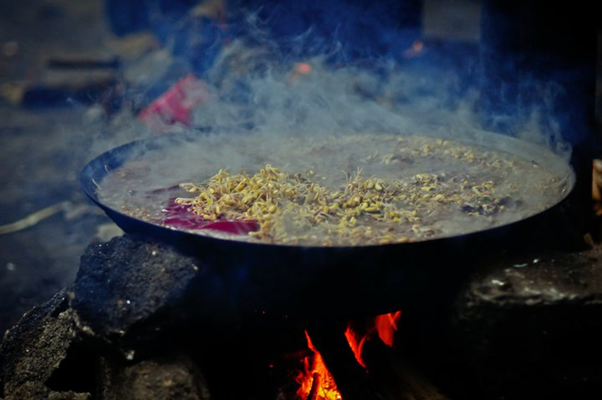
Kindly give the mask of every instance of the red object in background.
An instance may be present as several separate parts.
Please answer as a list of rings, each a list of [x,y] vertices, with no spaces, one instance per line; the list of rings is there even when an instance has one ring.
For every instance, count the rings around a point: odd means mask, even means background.
[[[139,113],[138,119],[157,133],[167,133],[176,122],[190,127],[192,123],[191,110],[203,104],[209,98],[209,94],[204,83],[191,74],[189,74],[179,80],[174,84],[164,93]]]

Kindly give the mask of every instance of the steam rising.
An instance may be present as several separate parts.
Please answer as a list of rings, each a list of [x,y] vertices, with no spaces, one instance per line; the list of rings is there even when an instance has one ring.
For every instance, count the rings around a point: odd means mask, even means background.
[[[497,140],[494,135],[480,133],[482,119],[478,112],[478,85],[470,81],[475,74],[461,69],[475,66],[436,54],[422,44],[412,47],[411,58],[397,48],[392,57],[358,58],[361,52],[352,51],[335,37],[328,43],[313,26],[300,36],[273,39],[256,12],[246,18],[238,36],[214,54],[211,66],[200,77],[204,83],[192,97],[209,98],[201,106],[192,110],[193,126],[171,125],[164,127],[170,131],[185,133],[186,140],[165,152],[156,152],[146,162],[125,171],[113,187],[123,186],[128,182],[143,182],[144,190],[134,188],[129,200],[138,205],[146,205],[149,191],[166,188],[185,181],[201,182],[223,169],[236,173],[245,170],[252,174],[267,163],[273,163],[292,174],[313,168],[327,178],[331,173],[342,179],[341,170],[351,173],[361,166],[354,157],[369,157],[370,148],[352,149],[330,142],[325,153],[314,152],[313,144],[335,137],[362,135],[427,136],[444,138],[502,151],[521,159],[517,171],[508,171],[508,182],[520,182],[521,173],[528,173],[543,182],[553,178],[564,195],[572,180],[564,162],[570,156],[570,147],[561,140],[561,126],[545,113],[554,98],[554,84],[541,89],[546,99],[517,131],[522,140]],[[519,219],[550,204],[550,193],[525,186],[520,201],[529,205],[529,209],[469,228],[472,223],[458,211],[458,219],[450,223],[449,232],[465,232]],[[445,173],[446,166],[422,161],[413,166],[409,165],[393,173],[388,169],[366,171],[377,176],[410,179],[424,168],[433,173]],[[149,137],[152,132],[130,127],[117,140]],[[545,174],[528,166],[530,161],[546,166]],[[373,150],[381,157],[389,150],[381,145]],[[496,178],[500,188],[506,186],[503,175]],[[354,53],[353,62],[340,63]],[[121,198],[108,199],[105,192],[105,200],[120,202]],[[285,140],[289,137],[296,138],[291,143]],[[335,182],[339,188],[345,182]]]
[[[167,127],[169,131],[208,132],[262,132],[277,135],[284,133],[297,135],[376,132],[406,134],[445,130],[463,136],[463,132],[482,128],[482,117],[479,113],[479,67],[477,54],[460,47],[451,52],[420,43],[420,21],[414,18],[420,11],[419,2],[408,2],[403,7],[399,2],[387,1],[366,8],[355,1],[330,0],[322,3],[302,5],[295,2],[266,2],[258,9],[243,1],[229,2],[228,26],[225,30],[207,19],[197,26],[186,20],[175,23],[200,32],[200,47],[185,47],[186,41],[175,35],[164,42],[171,46],[176,58],[165,62],[174,65],[190,65],[205,85],[211,99],[193,111],[193,127],[175,124]],[[568,159],[570,148],[562,139],[562,127],[550,113],[559,89],[552,83],[531,89],[540,93],[541,103],[530,116],[523,116],[523,124],[514,129],[518,137],[547,147]],[[111,138],[99,141],[92,151],[97,153],[128,141],[151,136],[152,132],[125,117],[117,122]],[[310,67],[310,72],[297,70],[300,63]],[[487,115],[494,121],[496,115]]]

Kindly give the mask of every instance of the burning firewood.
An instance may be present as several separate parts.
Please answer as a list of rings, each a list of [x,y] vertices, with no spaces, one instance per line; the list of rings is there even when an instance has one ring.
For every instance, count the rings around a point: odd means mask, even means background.
[[[598,159],[593,161],[593,166],[592,171],[593,175],[592,184],[592,197],[595,202],[594,207],[595,214],[599,216],[602,215],[602,160]]]

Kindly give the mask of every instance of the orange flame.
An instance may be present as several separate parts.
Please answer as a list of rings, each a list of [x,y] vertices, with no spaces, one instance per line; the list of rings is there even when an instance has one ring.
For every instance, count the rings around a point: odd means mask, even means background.
[[[311,341],[309,334],[305,332],[309,350],[312,350],[313,354],[306,356],[303,360],[304,367],[295,380],[301,385],[297,392],[297,396],[302,399],[309,400],[339,400],[343,398],[338,390],[334,379],[328,370],[320,354]],[[367,326],[363,332],[353,329],[350,325],[346,328],[345,335],[358,363],[366,369],[366,365],[362,357],[363,348],[366,341],[377,335],[383,343],[390,347],[393,347],[394,341],[394,335],[398,328],[397,324],[401,316],[401,311],[396,311],[398,312],[379,315]]]
[[[394,334],[398,329],[397,323],[401,316],[401,311],[396,311],[398,312],[380,315],[376,317],[375,322],[376,329],[379,337],[383,343],[390,347],[393,347],[394,341]]]
[[[309,349],[313,351],[314,355],[306,356],[303,361],[304,365],[304,370],[297,376],[297,382],[301,385],[297,392],[297,396],[302,399],[311,400],[341,400],[342,396],[338,390],[334,379],[328,370],[323,360],[321,355],[313,345],[307,332],[305,332]]]
[[[369,334],[364,334],[356,331],[350,326],[348,326],[345,332],[345,335],[350,346],[358,363],[365,369],[367,368],[365,363],[362,357],[363,348],[366,341],[370,336]]]

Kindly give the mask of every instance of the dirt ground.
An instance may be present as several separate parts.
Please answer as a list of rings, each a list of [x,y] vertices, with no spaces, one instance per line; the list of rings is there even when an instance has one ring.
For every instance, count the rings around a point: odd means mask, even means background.
[[[18,106],[17,99],[23,86],[39,79],[45,61],[49,56],[100,51],[107,31],[103,24],[100,0],[82,2],[63,0],[27,0],[19,2],[0,0],[0,189],[0,225],[12,223],[46,207],[59,204],[55,214],[26,229],[0,235],[0,332],[4,332],[28,309],[46,300],[63,287],[73,281],[77,271],[80,255],[96,234],[98,225],[109,222],[81,193],[77,180],[78,173],[90,154],[88,149],[101,130],[91,119],[89,108],[76,104],[68,104],[54,108],[28,109]]]

